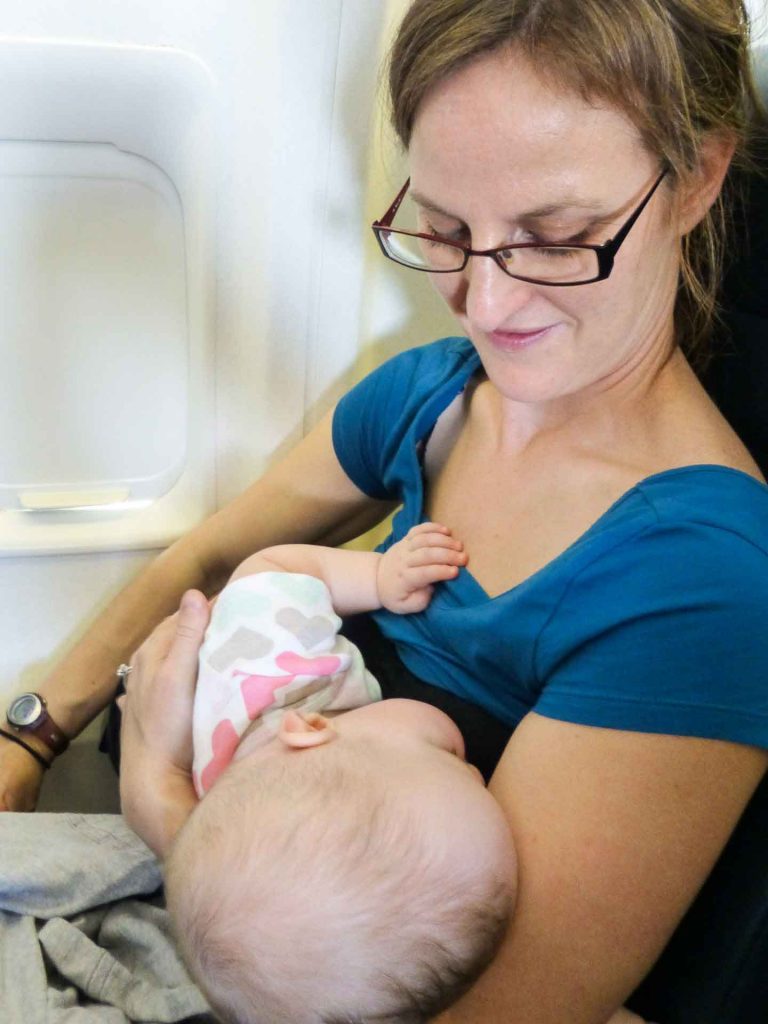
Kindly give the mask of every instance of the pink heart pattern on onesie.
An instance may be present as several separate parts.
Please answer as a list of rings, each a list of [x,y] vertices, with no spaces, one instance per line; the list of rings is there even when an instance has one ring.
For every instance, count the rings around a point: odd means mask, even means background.
[[[331,655],[306,658],[287,650],[276,656],[275,662],[279,668],[296,676],[303,675],[331,676],[340,670],[342,662],[340,657]]]
[[[275,690],[288,686],[299,676],[316,676],[323,677],[330,676],[339,671],[343,661],[337,656],[322,656],[314,658],[305,658],[292,652],[286,651],[278,655],[275,659],[277,667],[287,672],[285,676],[278,677],[247,673],[242,670],[234,670],[231,675],[243,677],[241,684],[241,691],[249,719],[253,720],[267,708],[275,702]]]
[[[213,757],[201,773],[200,780],[202,790],[206,793],[231,761],[240,739],[239,735],[230,719],[224,719],[218,723],[212,734]]]
[[[309,576],[267,572],[237,579],[223,591],[214,609],[200,656],[194,715],[194,783],[197,794],[202,797],[231,762],[241,738],[250,727],[261,723],[259,742],[265,744],[274,739],[285,708],[293,707],[315,711],[330,708],[344,710],[378,699],[378,687],[371,681],[355,648],[336,633],[340,622],[333,611],[330,593],[322,582]]]

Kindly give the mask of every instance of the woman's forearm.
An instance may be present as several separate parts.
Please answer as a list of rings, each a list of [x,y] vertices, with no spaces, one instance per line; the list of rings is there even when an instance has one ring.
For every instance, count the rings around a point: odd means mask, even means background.
[[[129,658],[158,622],[175,611],[184,592],[192,587],[208,592],[213,584],[188,541],[182,540],[159,556],[113,599],[83,636],[39,685],[38,690],[47,699],[52,716],[68,736],[75,736],[104,708],[115,693],[117,666]]]
[[[172,844],[180,830],[197,804],[197,798],[188,775],[166,772],[164,777],[142,775],[138,777],[125,770],[121,775],[121,808],[125,820],[160,860],[165,859]]]

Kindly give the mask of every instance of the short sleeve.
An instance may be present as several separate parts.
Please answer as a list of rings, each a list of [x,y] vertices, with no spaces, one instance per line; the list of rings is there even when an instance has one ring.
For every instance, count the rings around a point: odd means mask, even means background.
[[[334,450],[344,470],[357,487],[372,498],[385,499],[391,497],[384,482],[384,469],[381,456],[388,426],[396,413],[397,397],[403,386],[403,364],[410,353],[406,353],[389,360],[365,377],[341,398],[334,412],[332,431]]]
[[[479,360],[467,339],[447,338],[396,355],[364,378],[339,400],[333,417],[332,434],[334,449],[343,469],[357,487],[372,498],[399,501],[400,460],[407,457],[406,442],[413,443],[417,421],[435,399],[440,403],[443,391],[461,390],[467,377]]]
[[[617,544],[575,575],[539,635],[534,659],[542,690],[534,710],[543,715],[587,725],[728,740],[768,747],[768,553],[741,534],[706,523],[648,524],[631,541]]]

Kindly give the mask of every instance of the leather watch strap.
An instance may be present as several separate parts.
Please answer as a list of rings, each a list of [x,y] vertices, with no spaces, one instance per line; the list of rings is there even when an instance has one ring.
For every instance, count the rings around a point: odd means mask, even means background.
[[[30,731],[42,742],[57,756],[65,752],[69,745],[69,740],[62,732],[46,710],[45,715],[37,725]]]

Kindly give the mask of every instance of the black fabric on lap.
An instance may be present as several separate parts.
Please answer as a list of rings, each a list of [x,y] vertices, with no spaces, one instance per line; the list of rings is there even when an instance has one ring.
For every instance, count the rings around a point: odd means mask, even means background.
[[[115,771],[119,776],[120,764],[120,731],[122,714],[115,699],[125,693],[124,685],[121,679],[116,690],[115,697],[109,707],[104,728],[99,745],[99,751],[107,755]]]

